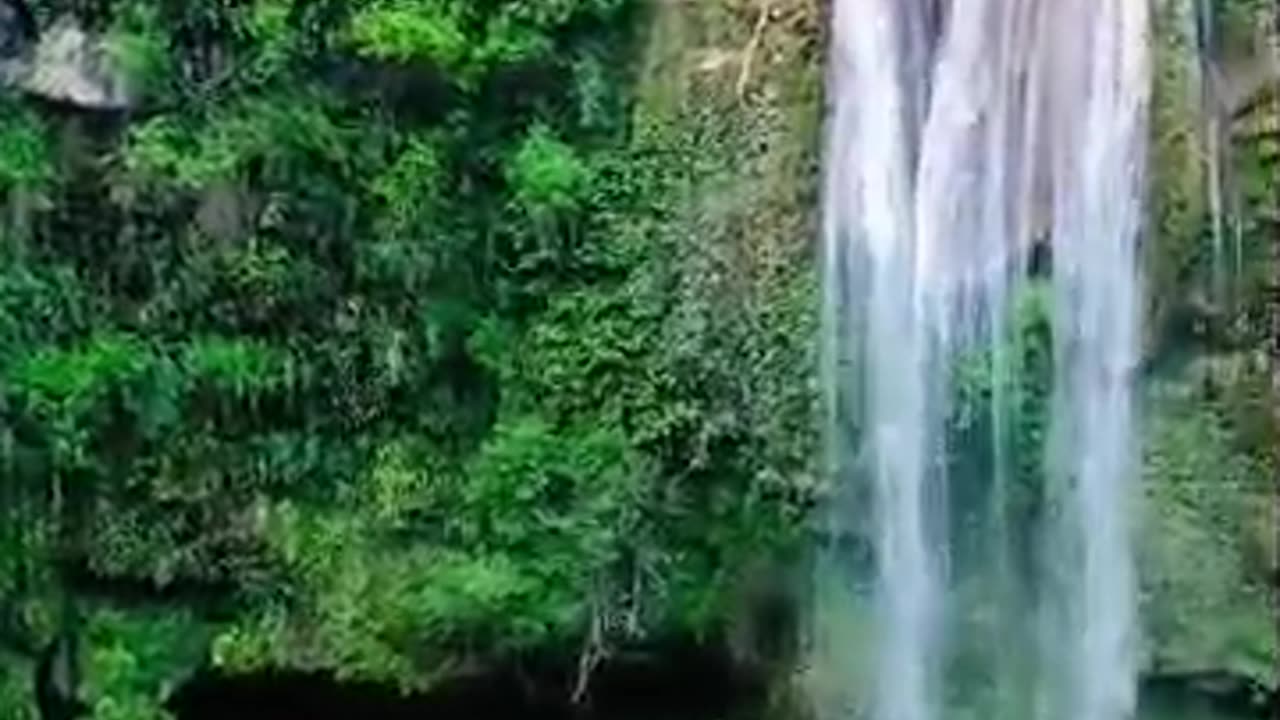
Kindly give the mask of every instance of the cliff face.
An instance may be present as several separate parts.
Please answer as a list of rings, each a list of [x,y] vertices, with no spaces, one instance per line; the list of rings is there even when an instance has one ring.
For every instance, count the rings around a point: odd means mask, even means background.
[[[398,3],[31,2],[42,24],[71,11],[102,37],[138,94],[128,112],[97,115],[60,98],[6,93],[0,118],[0,192],[7,210],[0,249],[0,545],[0,702],[6,717],[33,718],[32,675],[60,637],[77,637],[71,692],[101,717],[165,718],[164,701],[199,669],[241,674],[301,671],[419,691],[462,677],[549,658],[555,694],[586,699],[596,672],[624,653],[691,637],[733,646],[742,664],[776,662],[790,637],[778,556],[794,551],[814,479],[812,274],[821,54],[817,7],[799,3],[406,0]]]
[[[740,405],[769,455],[795,472],[770,479],[779,491],[804,503],[814,484],[816,377],[818,197],[825,46],[821,3],[816,0],[716,0],[709,2],[653,1],[636,86],[636,134],[663,133],[689,151],[670,231],[679,305],[670,321],[674,333],[691,332],[738,379]]]
[[[1277,454],[1280,444],[1267,348],[1274,339],[1269,296],[1274,282],[1277,194],[1276,87],[1274,22],[1262,3],[1224,4],[1195,41],[1192,3],[1166,3],[1158,30],[1159,57],[1154,154],[1153,219],[1148,266],[1156,363],[1148,382],[1143,526],[1144,616],[1150,673],[1171,675],[1224,674],[1274,690],[1278,643],[1274,629],[1276,548],[1275,525]]]
[[[739,663],[785,679],[794,668],[808,515],[820,491],[816,424],[817,268],[825,8],[820,0],[651,0],[621,13],[613,0],[548,2],[524,35],[495,20],[484,38],[408,0],[391,16],[316,3],[295,14],[274,0],[207,15],[139,0],[106,23],[148,92],[132,115],[102,124],[76,112],[5,97],[0,123],[0,188],[8,211],[0,286],[0,447],[8,474],[0,478],[0,715],[34,719],[33,680],[41,655],[68,631],[81,638],[79,695],[103,717],[161,718],[164,699],[199,667],[246,672],[298,669],[419,688],[532,652],[556,655],[571,694],[614,654],[677,634],[728,643]],[[1223,159],[1229,271],[1216,280],[1196,69],[1181,20],[1163,28],[1149,266],[1152,366],[1147,395],[1141,566],[1148,673],[1274,680],[1276,404],[1269,392],[1267,288],[1275,285],[1277,111],[1255,73],[1258,38],[1223,32],[1228,71],[1233,141]],[[1222,19],[1225,27],[1258,27],[1264,2]],[[771,708],[796,709],[780,681]],[[46,16],[76,3],[32,3]]]
[[[813,500],[821,493],[817,423],[818,258],[826,3],[819,0],[652,0],[641,55],[634,116],[637,127],[668,133],[688,149],[687,184],[678,191],[677,210],[668,223],[677,304],[667,322],[669,336],[697,356],[698,376],[713,377],[724,371],[734,378],[717,413],[743,420],[762,459],[758,476],[771,500],[789,506],[790,541],[779,551],[760,552],[736,575],[726,640],[738,661],[771,677],[766,711],[791,717],[805,705],[796,675],[809,569],[804,559]]]
[[[1166,2],[1157,23],[1158,75],[1153,130],[1151,208],[1147,260],[1149,373],[1144,382],[1142,516],[1134,519],[1139,536],[1145,674],[1154,677],[1229,677],[1242,684],[1274,689],[1277,651],[1274,628],[1276,472],[1280,441],[1268,349],[1273,341],[1269,300],[1275,286],[1278,205],[1276,138],[1277,116],[1274,24],[1265,3],[1233,3],[1209,19],[1212,47],[1197,47],[1192,3]],[[689,292],[744,299],[750,308],[783,307],[758,271],[771,266],[812,278],[816,272],[813,248],[820,157],[823,9],[818,2],[656,2],[639,88],[642,114],[679,118],[679,125],[713,138],[732,138],[720,185],[704,184],[693,194],[688,221],[702,222],[688,235],[696,252],[681,261],[695,279]],[[1221,133],[1215,162],[1207,158],[1209,132]],[[1209,172],[1220,173],[1221,197],[1215,202]],[[752,375],[752,382],[769,383],[768,372]],[[1220,222],[1219,251],[1215,254],[1214,227]],[[709,158],[725,151],[712,142]],[[768,328],[768,316],[754,327]]]

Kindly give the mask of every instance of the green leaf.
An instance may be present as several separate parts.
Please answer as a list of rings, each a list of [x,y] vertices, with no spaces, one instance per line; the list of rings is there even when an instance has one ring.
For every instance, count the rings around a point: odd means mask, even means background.
[[[428,61],[445,68],[454,68],[464,59],[469,42],[464,33],[461,13],[455,4],[441,0],[400,0],[396,2],[383,2],[364,9],[356,14],[351,23],[351,38],[360,54],[374,59],[399,62]]]

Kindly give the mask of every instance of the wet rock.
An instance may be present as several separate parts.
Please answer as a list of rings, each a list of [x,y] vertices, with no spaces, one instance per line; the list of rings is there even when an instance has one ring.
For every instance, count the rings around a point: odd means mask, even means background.
[[[114,61],[104,39],[87,33],[71,18],[60,19],[43,32],[37,30],[29,10],[17,0],[0,0],[0,83],[51,102],[89,110],[122,110],[132,106],[134,99],[127,78]]]
[[[239,183],[225,182],[218,182],[204,190],[195,217],[197,227],[209,237],[225,243],[230,243],[245,237],[251,232],[254,221],[263,204],[262,198],[258,197]]]
[[[0,62],[22,56],[37,41],[37,28],[29,8],[19,0],[0,0]]]
[[[29,61],[29,57],[38,39],[37,27],[28,8],[18,0],[0,0],[0,84],[14,85]]]
[[[84,32],[74,21],[61,20],[44,33],[36,47],[30,64],[20,84],[28,92],[49,100],[88,109],[117,110],[127,108],[132,102],[127,80],[113,62],[103,41]]]

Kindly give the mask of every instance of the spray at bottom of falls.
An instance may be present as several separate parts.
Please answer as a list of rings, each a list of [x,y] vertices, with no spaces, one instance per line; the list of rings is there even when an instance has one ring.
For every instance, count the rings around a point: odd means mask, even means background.
[[[814,700],[819,717],[912,720],[958,717],[1122,720],[1134,710],[1136,590],[1127,522],[1135,446],[1133,387],[1138,348],[1140,282],[1138,259],[1150,75],[1146,0],[834,0],[824,207],[825,367],[828,468],[832,482],[818,556],[812,639]],[[1053,378],[1047,438],[1031,449],[1012,429],[1026,403],[1012,375],[1027,371],[1011,320],[1013,300],[1028,294],[1027,260],[1036,244],[1052,252],[1050,299],[1053,354],[1043,370]],[[955,422],[964,366],[984,375],[980,419]],[[1028,479],[1027,457],[1045,458]]]

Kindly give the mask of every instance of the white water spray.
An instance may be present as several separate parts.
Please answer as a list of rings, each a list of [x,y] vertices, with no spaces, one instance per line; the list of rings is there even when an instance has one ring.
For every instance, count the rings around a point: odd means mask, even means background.
[[[1069,38],[1060,39],[1051,101],[1054,192],[1053,233],[1057,369],[1054,426],[1057,446],[1050,462],[1064,483],[1063,534],[1050,535],[1052,543],[1074,552],[1054,554],[1067,601],[1065,617],[1067,664],[1065,720],[1121,720],[1130,716],[1135,708],[1136,640],[1136,584],[1129,534],[1131,478],[1136,469],[1133,386],[1139,358],[1138,241],[1142,218],[1147,130],[1147,107],[1151,76],[1146,2],[1127,0],[1057,0],[1050,20],[1057,27],[1074,29]]]
[[[949,563],[945,425],[951,370],[959,354],[1002,340],[1009,303],[1036,232],[1049,229],[1054,255],[1058,380],[1055,429],[1065,512],[1047,535],[1056,576],[1071,593],[1045,609],[1072,650],[1043,664],[1070,666],[1046,708],[1052,720],[1123,720],[1132,711],[1134,596],[1125,503],[1132,462],[1132,376],[1137,350],[1137,235],[1140,217],[1148,69],[1145,0],[835,0],[824,216],[826,384],[830,471],[836,480],[827,533],[855,533],[859,487],[872,507],[867,540],[874,549],[872,623],[877,633],[870,710],[877,720],[927,720],[946,715],[947,606],[957,578]],[[824,592],[823,583],[848,586],[838,537],[821,550],[816,635],[832,634],[849,607],[829,600],[858,594]],[[822,717],[847,718],[866,706],[820,698],[817,709]],[[830,684],[846,669],[827,651],[817,661]],[[999,688],[1011,686],[1009,661],[985,670]],[[1003,492],[1004,471],[998,460],[993,484]],[[1002,611],[1018,612],[997,592]]]

